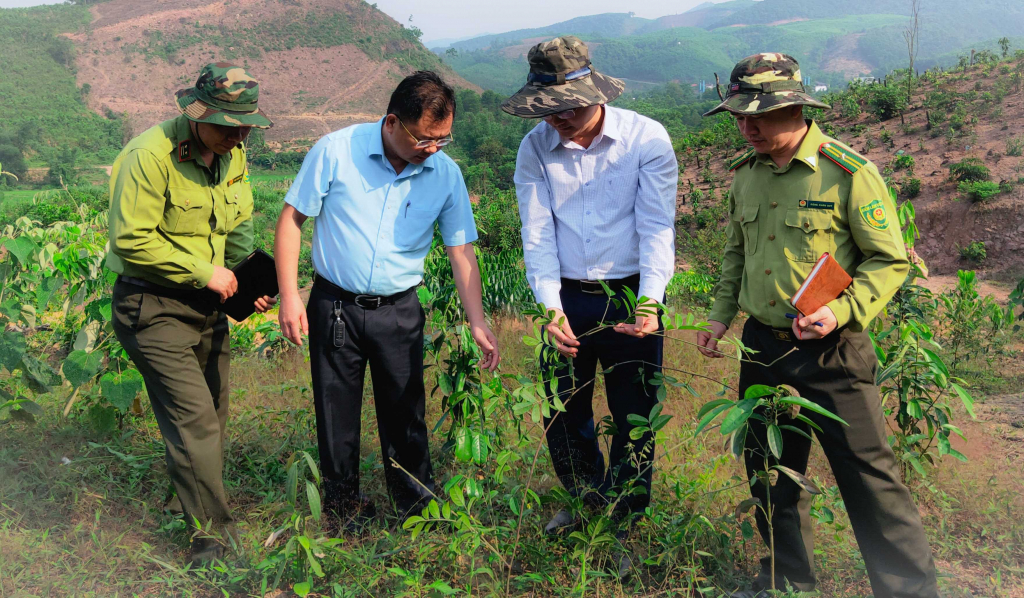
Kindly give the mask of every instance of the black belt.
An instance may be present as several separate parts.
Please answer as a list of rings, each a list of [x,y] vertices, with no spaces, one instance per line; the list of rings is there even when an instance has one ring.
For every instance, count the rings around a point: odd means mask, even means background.
[[[216,296],[210,291],[206,289],[175,288],[162,285],[138,278],[122,275],[118,275],[116,282],[132,285],[143,289],[150,294],[166,297],[179,300],[201,300],[213,304]]]
[[[393,305],[414,291],[416,287],[415,286],[390,296],[382,296],[352,293],[332,283],[319,275],[316,275],[314,282],[314,288],[319,288],[320,290],[336,297],[343,301],[347,301],[365,309],[375,310],[384,305]]]
[[[592,280],[581,280],[565,278],[561,278],[562,289],[577,289],[586,294],[604,295],[605,293],[602,282],[612,290],[616,291],[624,287],[638,287],[640,282],[640,273],[621,279],[606,279],[602,281]]]

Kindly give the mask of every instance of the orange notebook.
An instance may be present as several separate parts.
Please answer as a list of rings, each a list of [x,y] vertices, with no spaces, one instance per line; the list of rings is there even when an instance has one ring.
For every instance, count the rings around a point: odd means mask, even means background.
[[[847,273],[829,253],[824,253],[816,263],[811,272],[791,299],[792,305],[803,315],[812,314],[825,305],[835,299],[852,283],[852,279]]]

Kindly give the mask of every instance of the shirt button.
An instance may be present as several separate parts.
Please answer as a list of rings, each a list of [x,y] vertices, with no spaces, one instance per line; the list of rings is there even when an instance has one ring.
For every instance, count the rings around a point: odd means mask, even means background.
[[[770,270],[772,269],[766,269],[765,272],[766,275],[770,275],[772,271]]]
[[[239,199],[237,198],[239,197],[237,193],[234,196],[235,199]]]
[[[776,202],[772,202],[771,205],[772,208],[776,208],[778,205],[778,203]]]
[[[774,300],[770,300],[769,302],[769,306],[773,307],[776,305],[776,301]]]
[[[587,211],[586,214],[587,215],[591,215],[592,212],[591,211]]]
[[[743,222],[744,222],[745,218],[746,217],[741,216],[740,221]]]
[[[769,238],[770,241],[774,241],[775,240],[775,236],[774,234],[770,234],[768,238]]]
[[[809,228],[809,223],[807,222],[806,221],[803,225],[804,228]]]
[[[592,240],[588,239],[587,238],[586,243],[590,243],[591,241]]]
[[[190,205],[190,200],[186,199],[185,201],[185,205],[187,206]]]

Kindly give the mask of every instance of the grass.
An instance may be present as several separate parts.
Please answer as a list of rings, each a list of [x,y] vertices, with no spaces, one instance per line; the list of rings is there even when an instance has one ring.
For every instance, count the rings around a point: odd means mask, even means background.
[[[263,595],[258,565],[270,552],[262,543],[283,523],[285,462],[297,450],[316,451],[308,362],[302,353],[294,349],[273,360],[241,355],[232,364],[232,405],[227,437],[225,480],[240,523],[241,547],[219,570],[187,572],[182,568],[188,540],[182,523],[160,511],[169,487],[162,463],[163,448],[153,417],[129,414],[111,436],[98,434],[79,413],[66,420],[58,416],[62,395],[43,399],[46,414],[36,426],[0,425],[0,595],[214,595]],[[707,588],[706,597],[739,587],[753,573],[762,550],[759,540],[746,538],[732,508],[747,496],[741,465],[721,456],[721,436],[715,431],[696,439],[692,432],[698,405],[713,397],[717,384],[699,381],[700,400],[671,388],[664,411],[675,416],[659,438],[652,516],[640,525],[632,546],[657,560],[625,583],[601,573],[609,550],[598,549],[590,566],[597,575],[585,593],[607,596],[690,596],[693,588]],[[560,505],[546,451],[542,451],[533,485],[543,500],[525,515],[513,576],[482,552],[460,547],[466,536],[438,528],[412,540],[393,518],[374,525],[362,537],[347,537],[322,560],[329,582],[318,586],[334,596],[437,595],[426,587],[436,581],[481,595],[571,596],[580,570],[572,539],[545,539],[538,530]],[[930,485],[914,486],[939,566],[944,596],[1019,596],[1024,589],[1024,510],[1020,500],[1020,455],[1001,452],[982,424],[969,423],[971,463],[945,461]],[[815,502],[816,513],[827,507],[836,515],[833,523],[814,522],[823,595],[837,598],[869,596],[866,577],[839,495],[832,489]],[[527,480],[522,472],[499,483],[489,471],[458,463],[441,451],[441,430],[431,445],[439,487],[457,473],[480,476],[486,488],[497,492],[499,499],[479,509],[478,518],[509,523],[513,518],[502,498]],[[368,383],[363,408],[362,477],[364,489],[379,506],[387,501]],[[689,344],[668,342],[665,363],[735,383],[736,369],[730,360],[704,361]],[[503,371],[530,375],[528,348],[518,341],[527,329],[519,319],[504,319],[496,326],[504,352]],[[814,450],[809,472],[825,489],[835,485],[819,450]],[[520,451],[531,460],[542,432],[526,420],[532,442]],[[596,418],[605,415],[603,386],[598,384],[595,398]],[[428,399],[428,426],[440,417],[438,400]],[[482,557],[495,576],[471,573]]]

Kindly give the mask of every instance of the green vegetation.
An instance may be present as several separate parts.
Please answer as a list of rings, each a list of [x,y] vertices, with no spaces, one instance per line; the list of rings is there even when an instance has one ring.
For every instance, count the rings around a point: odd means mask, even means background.
[[[989,181],[965,181],[959,183],[957,189],[967,198],[973,203],[985,201],[994,197],[1002,192],[999,184]]]
[[[949,165],[950,179],[954,181],[971,183],[974,182],[984,182],[989,180],[991,175],[989,170],[980,159],[971,157]]]
[[[987,257],[987,253],[985,243],[982,241],[974,241],[962,247],[958,247],[959,256],[974,263],[982,263]]]

